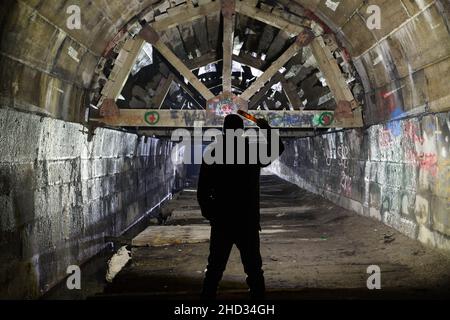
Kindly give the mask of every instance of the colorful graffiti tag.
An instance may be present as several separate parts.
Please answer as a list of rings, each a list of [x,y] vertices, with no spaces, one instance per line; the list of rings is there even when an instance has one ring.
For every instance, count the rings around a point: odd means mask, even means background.
[[[144,116],[144,120],[147,124],[151,125],[155,125],[159,122],[160,118],[160,116],[158,112],[156,111],[148,111],[150,112],[146,112]]]
[[[239,106],[233,98],[227,97],[223,97],[225,98],[218,98],[214,99],[209,102],[208,109],[213,111],[217,116],[223,116],[223,117],[229,114],[236,113],[238,109],[239,111]]]
[[[333,113],[329,112],[323,112],[323,113],[315,115],[313,119],[313,125],[316,126],[328,126],[332,124],[334,120],[334,116]]]
[[[295,114],[282,112],[278,112],[260,113],[256,112],[252,114],[258,118],[266,118],[273,127],[293,127],[301,125],[305,125],[306,126],[311,124],[312,118],[314,116],[307,114]]]

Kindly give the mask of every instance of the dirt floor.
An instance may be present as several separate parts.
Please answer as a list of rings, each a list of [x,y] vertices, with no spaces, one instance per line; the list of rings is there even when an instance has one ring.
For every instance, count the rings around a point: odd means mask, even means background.
[[[261,244],[268,298],[279,299],[304,299],[405,298],[450,298],[450,256],[438,251],[427,248],[421,244],[372,219],[356,215],[274,176],[262,176],[261,191],[261,207],[262,223]],[[165,212],[174,210],[164,226],[150,226],[133,240],[132,253],[132,262],[123,269],[106,289],[103,297],[129,297],[138,296],[159,299],[198,299],[208,253],[209,224],[202,219],[196,200],[196,192],[186,190],[170,203]],[[237,248],[234,247],[220,288],[219,299],[239,299],[248,297],[245,277]],[[381,269],[381,290],[368,290],[366,283],[368,277],[367,268],[371,265],[378,265]]]

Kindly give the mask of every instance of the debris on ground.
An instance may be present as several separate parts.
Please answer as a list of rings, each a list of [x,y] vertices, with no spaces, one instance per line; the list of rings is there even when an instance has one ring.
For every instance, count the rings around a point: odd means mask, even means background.
[[[114,278],[122,269],[128,262],[131,258],[131,253],[127,248],[126,246],[122,246],[113,257],[108,261],[108,268],[106,276],[106,281],[110,283],[112,282]]]
[[[390,233],[386,233],[388,234],[384,234],[384,242],[385,244],[392,243],[394,240],[395,242],[395,239],[394,234]]]

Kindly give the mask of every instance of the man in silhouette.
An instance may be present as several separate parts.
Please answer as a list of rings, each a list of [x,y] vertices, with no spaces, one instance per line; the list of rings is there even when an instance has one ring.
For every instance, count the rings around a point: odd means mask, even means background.
[[[231,157],[232,161],[227,161],[227,153],[231,153],[227,146],[227,140],[233,139],[236,143],[236,138],[232,137],[227,133],[234,132],[240,134],[244,127],[243,119],[237,115],[229,115],[225,118],[222,137],[224,142],[215,145],[217,153],[217,148],[222,148],[223,154],[223,163],[206,164],[204,160],[200,170],[198,185],[197,197],[203,216],[211,222],[210,251],[207,268],[203,285],[202,298],[207,299],[215,299],[218,286],[226,266],[233,244],[239,249],[252,299],[263,299],[265,291],[259,236],[260,226],[259,198],[260,194],[259,181],[261,168],[270,165],[259,160],[255,161],[249,160],[255,151],[259,150],[264,142],[258,141],[255,149],[246,137],[244,151],[234,144],[234,153]],[[271,142],[273,133],[267,121],[263,119],[258,119],[257,124],[265,134],[266,149],[273,159]],[[284,151],[284,147],[279,137],[274,137],[279,145],[277,157]],[[245,160],[243,164],[237,164],[240,152],[245,152]]]

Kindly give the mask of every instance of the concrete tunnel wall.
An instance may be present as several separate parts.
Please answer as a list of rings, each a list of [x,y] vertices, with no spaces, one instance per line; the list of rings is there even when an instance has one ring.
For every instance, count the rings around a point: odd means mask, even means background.
[[[175,181],[175,168],[171,161],[172,142],[167,140],[139,138],[135,135],[106,129],[98,129],[92,142],[87,142],[86,135],[81,132],[83,127],[77,124],[0,108],[0,131],[9,133],[0,138],[0,257],[0,297],[17,298],[31,298],[39,296],[65,276],[68,265],[79,265],[105,248],[105,236],[118,236],[166,198],[172,191]]]
[[[361,130],[347,130],[309,138],[286,141],[287,149],[281,160],[272,166],[272,171],[284,178],[323,196],[344,207],[382,221],[412,238],[434,247],[450,250],[450,114],[445,111],[450,109],[450,1],[370,1],[362,6],[361,1],[346,1],[344,6],[338,7],[339,16],[331,16],[323,9],[318,14],[346,43],[365,88],[365,103],[363,111],[366,128]],[[369,4],[379,4],[382,14],[382,29],[371,31],[365,26],[366,9]],[[325,1],[305,1],[319,9]]]
[[[99,88],[93,88],[96,66],[124,25],[141,13],[149,11],[156,0],[141,0],[100,2],[75,0],[70,3],[79,6],[83,15],[82,30],[69,30],[66,25],[66,1],[5,0],[0,11],[0,108],[0,161],[1,259],[0,270],[1,296],[18,297],[36,297],[64,276],[67,265],[79,263],[98,252],[104,243],[102,237],[107,234],[117,235],[148,209],[158,203],[171,188],[174,172],[168,156],[172,147],[166,140],[152,139],[146,144],[133,135],[104,129],[98,130],[92,142],[87,142],[87,135],[81,133],[85,107],[89,102],[88,96]],[[425,113],[449,110],[450,46],[449,24],[450,4],[448,0],[377,0],[369,1],[355,0],[333,1],[339,5],[333,10],[325,0],[280,1],[287,6],[299,4],[310,10],[328,25],[348,51],[364,84],[366,102],[363,108],[367,129],[346,131],[313,138],[289,141],[287,151],[274,170],[280,175],[362,214],[374,216],[419,240],[448,249],[448,198],[448,114],[429,115]],[[380,5],[382,15],[382,30],[371,30],[366,28],[367,8],[371,4]],[[398,117],[413,117],[408,120],[388,122]]]
[[[98,88],[91,88],[97,64],[112,39],[128,21],[156,1],[125,1],[103,2],[100,7],[95,1],[72,1],[81,7],[83,28],[79,30],[69,30],[66,26],[66,1],[22,1],[2,1],[0,15],[0,153],[0,298],[37,298],[66,276],[66,268],[70,265],[78,265],[95,255],[105,247],[105,236],[118,236],[168,195],[176,182],[176,169],[171,161],[172,143],[166,139],[151,138],[145,141],[135,135],[106,129],[96,129],[94,139],[89,142],[81,124],[90,94]]]

